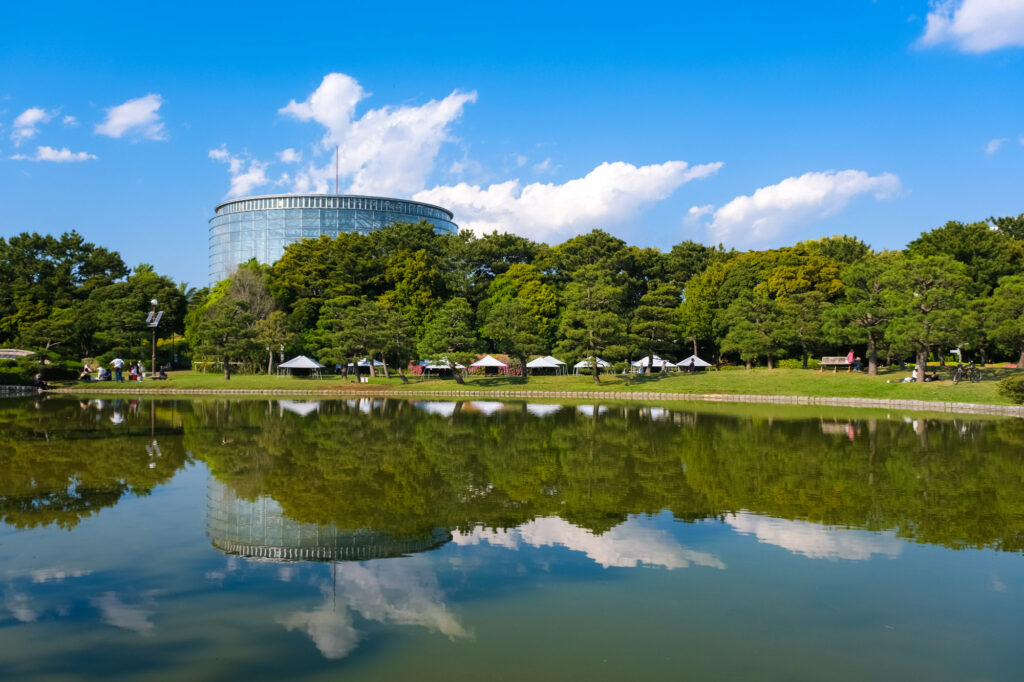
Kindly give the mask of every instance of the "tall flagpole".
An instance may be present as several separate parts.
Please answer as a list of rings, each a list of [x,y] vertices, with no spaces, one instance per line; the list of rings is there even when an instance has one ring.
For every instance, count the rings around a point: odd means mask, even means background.
[[[339,144],[336,148],[336,179],[335,194],[338,195],[339,191],[338,192],[339,180],[339,166],[340,148]]]

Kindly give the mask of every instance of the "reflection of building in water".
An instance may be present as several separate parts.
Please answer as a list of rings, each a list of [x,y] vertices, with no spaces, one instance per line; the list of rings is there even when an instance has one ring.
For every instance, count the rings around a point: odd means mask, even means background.
[[[300,523],[286,517],[278,502],[266,497],[251,501],[237,497],[234,491],[211,476],[208,483],[207,498],[207,533],[214,547],[228,554],[279,561],[310,561],[365,560],[402,555],[432,550],[450,541],[452,536],[446,529],[437,528],[427,537],[397,537],[366,529],[346,530],[330,525]]]

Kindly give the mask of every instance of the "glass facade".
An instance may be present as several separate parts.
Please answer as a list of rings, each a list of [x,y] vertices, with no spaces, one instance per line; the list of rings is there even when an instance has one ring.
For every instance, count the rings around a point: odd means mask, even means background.
[[[434,225],[436,231],[454,233],[458,230],[450,211],[433,205],[391,198],[341,195],[276,195],[257,197],[247,197],[223,203],[216,208],[216,214],[209,222],[209,276],[211,285],[227,277],[240,264],[254,258],[263,263],[272,263],[281,257],[287,244],[309,237],[315,238],[321,235],[335,236],[343,232],[357,232],[365,234],[396,222],[417,222],[424,220]]]

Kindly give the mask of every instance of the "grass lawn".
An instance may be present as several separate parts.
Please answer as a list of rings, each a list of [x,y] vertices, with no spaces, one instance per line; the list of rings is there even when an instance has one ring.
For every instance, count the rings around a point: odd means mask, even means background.
[[[602,375],[600,384],[596,386],[590,376],[532,376],[527,378],[496,376],[492,377],[472,376],[461,386],[451,379],[419,379],[412,376],[406,384],[396,377],[371,379],[369,386],[392,389],[399,392],[468,390],[482,392],[503,390],[641,392],[686,393],[717,393],[866,398],[980,403],[1006,405],[1011,403],[996,393],[996,381],[1024,371],[999,367],[984,368],[982,382],[953,385],[950,379],[952,368],[929,367],[929,371],[937,371],[943,380],[924,384],[899,383],[910,371],[882,370],[876,377],[855,373],[792,369],[738,369],[690,374],[678,373],[644,375]],[[155,389],[171,391],[187,389],[319,390],[335,392],[363,388],[367,385],[332,377],[319,380],[289,376],[235,375],[227,382],[221,374],[183,371],[171,373],[168,381],[148,381],[134,385],[126,383],[116,387]],[[66,381],[61,387],[74,388],[114,388],[114,383],[82,384]]]

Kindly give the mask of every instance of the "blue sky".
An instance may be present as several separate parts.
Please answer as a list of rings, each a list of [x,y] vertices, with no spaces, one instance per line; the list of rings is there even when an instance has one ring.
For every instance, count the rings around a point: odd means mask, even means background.
[[[855,234],[877,248],[895,248],[945,221],[1024,213],[1024,0],[850,1],[839,3],[521,3],[513,10],[482,3],[437,5],[390,3],[380,9],[334,3],[318,7],[250,2],[246,9],[179,3],[173,13],[136,6],[5,5],[0,11],[0,235],[77,229],[90,240],[120,250],[130,264],[148,262],[178,279],[205,284],[207,219],[230,191],[261,194],[333,187],[333,149],[342,145],[343,190],[423,199],[449,206],[461,225],[484,231],[496,227],[553,243],[598,226],[637,244],[666,248],[686,238],[744,249],[776,246],[833,233]]]

